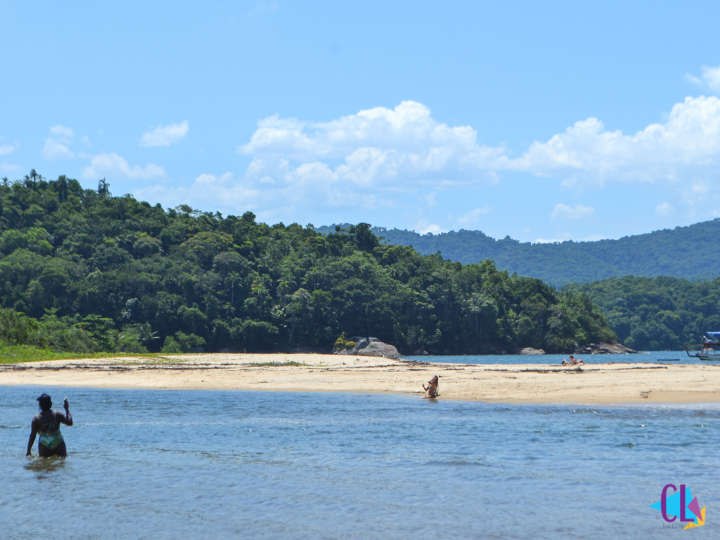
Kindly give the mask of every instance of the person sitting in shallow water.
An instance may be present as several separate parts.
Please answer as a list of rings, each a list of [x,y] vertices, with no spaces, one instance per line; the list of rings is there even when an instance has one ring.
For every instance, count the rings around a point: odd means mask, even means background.
[[[30,456],[33,445],[37,434],[39,436],[38,453],[40,457],[48,457],[55,456],[66,457],[67,453],[66,446],[60,431],[60,423],[70,426],[73,426],[73,420],[69,410],[69,404],[66,397],[64,401],[65,414],[52,410],[52,402],[51,397],[47,394],[42,394],[37,400],[42,411],[32,419],[31,426],[31,432],[28,444],[26,456]]]
[[[577,359],[572,355],[570,355],[570,361],[564,359],[561,365],[584,365],[584,361],[581,359]]]
[[[427,388],[423,383],[423,388],[426,392],[425,398],[436,398],[439,394],[439,379],[437,375],[429,381]]]

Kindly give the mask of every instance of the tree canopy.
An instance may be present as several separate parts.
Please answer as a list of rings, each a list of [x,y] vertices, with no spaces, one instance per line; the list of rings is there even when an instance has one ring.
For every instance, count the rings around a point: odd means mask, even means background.
[[[406,354],[422,348],[435,353],[511,352],[522,346],[542,347],[549,351],[568,351],[578,344],[615,338],[597,309],[585,294],[562,293],[536,279],[518,277],[498,270],[491,261],[463,266],[436,255],[422,256],[410,247],[381,245],[368,224],[350,225],[324,237],[311,226],[258,223],[250,211],[238,217],[194,210],[185,204],[169,210],[126,196],[112,197],[109,184],[101,180],[97,190],[89,190],[64,175],[51,182],[34,173],[21,181],[0,183],[0,337],[8,343],[31,343],[65,351],[187,351],[201,346],[207,350],[288,351],[303,348],[328,351],[339,336],[373,336],[390,343]]]
[[[567,286],[563,290],[573,294],[582,293],[588,295],[601,309],[621,342],[630,347],[641,350],[680,350],[684,347],[694,348],[701,344],[704,333],[708,331],[720,331],[720,279],[703,282],[695,282],[669,277],[652,278],[628,276],[622,278],[605,280],[589,284]]]
[[[477,263],[486,259],[493,259],[499,268],[522,275],[540,279],[553,286],[560,287],[570,283],[582,283],[629,275],[653,277],[669,276],[691,280],[708,280],[720,276],[720,243],[716,242],[720,234],[720,218],[712,221],[613,240],[539,244],[523,243],[508,237],[496,240],[479,231],[460,230],[446,233],[421,235],[412,231],[394,229],[374,228],[374,232],[388,244],[413,246],[421,254],[439,253],[445,258],[465,264]],[[319,227],[320,232],[332,232],[333,227]]]

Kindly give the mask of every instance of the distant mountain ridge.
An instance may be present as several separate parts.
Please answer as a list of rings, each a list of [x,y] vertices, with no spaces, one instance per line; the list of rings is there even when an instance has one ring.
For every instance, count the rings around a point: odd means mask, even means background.
[[[387,244],[410,245],[423,254],[441,253],[444,258],[467,264],[489,259],[494,260],[498,268],[524,276],[537,278],[557,287],[572,283],[584,283],[631,275],[651,277],[668,276],[693,280],[708,280],[720,276],[720,219],[611,240],[541,244],[522,243],[509,237],[497,240],[479,231],[460,230],[446,233],[421,235],[413,231],[373,227],[373,233],[384,238]],[[316,230],[325,234],[336,231],[334,226],[320,227]]]

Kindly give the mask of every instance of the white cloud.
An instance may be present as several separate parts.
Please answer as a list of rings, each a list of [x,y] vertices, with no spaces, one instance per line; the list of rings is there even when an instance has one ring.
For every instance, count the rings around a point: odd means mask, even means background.
[[[190,204],[197,208],[210,209],[219,209],[229,213],[241,214],[250,208],[256,208],[267,202],[263,197],[272,197],[273,193],[268,193],[248,186],[245,182],[236,179],[232,173],[228,172],[222,175],[200,174],[189,187],[172,187],[164,185],[151,186],[138,190],[134,195],[140,200],[159,200],[168,207],[173,207],[179,204]],[[269,217],[273,212],[266,211],[264,217]],[[280,210],[276,206],[273,210]],[[291,210],[291,206],[285,210]]]
[[[21,169],[21,166],[16,164],[2,163],[0,163],[0,171],[4,173],[13,173]]]
[[[83,170],[83,178],[94,179],[102,177],[136,179],[146,179],[163,178],[166,176],[163,168],[153,164],[149,164],[143,168],[139,166],[130,167],[127,161],[122,157],[115,153],[103,153],[92,157],[90,165]]]
[[[555,206],[555,207],[551,214],[551,220],[576,220],[590,217],[595,211],[593,207],[588,207],[581,204],[577,204],[574,206],[570,206],[560,203]]]
[[[393,109],[381,107],[365,110],[327,122],[312,122],[274,116],[261,120],[249,142],[239,147],[238,152],[253,157],[244,177],[253,185],[275,186],[278,191],[293,186],[296,203],[303,199],[323,200],[329,206],[353,205],[360,201],[372,208],[372,197],[397,201],[415,193],[432,207],[434,191],[462,186],[497,183],[502,171],[524,171],[540,177],[552,177],[567,187],[601,186],[610,181],[663,183],[690,198],[720,174],[720,98],[700,96],[687,98],[674,106],[664,122],[650,125],[632,135],[608,130],[596,117],[580,121],[545,142],[535,142],[518,158],[511,158],[503,146],[487,146],[478,142],[476,130],[468,126],[449,126],[432,118],[429,108],[420,103],[405,100]],[[553,215],[568,218],[569,214],[558,209]]]
[[[189,130],[189,122],[186,120],[180,123],[164,126],[160,125],[155,128],[144,133],[140,141],[140,146],[149,147],[167,147],[177,142],[186,136]]]
[[[422,235],[430,233],[434,234],[438,234],[447,231],[441,227],[437,224],[428,222],[427,220],[421,219],[416,224],[413,229],[413,230]]]
[[[74,137],[74,131],[70,128],[60,125],[55,125],[50,128],[51,134],[61,137],[72,138]]]
[[[260,120],[254,133],[237,151],[251,158],[245,173],[232,177],[208,175],[216,180],[204,184],[200,176],[184,195],[205,197],[209,208],[221,206],[239,211],[241,205],[225,198],[241,192],[243,202],[252,196],[254,212],[268,214],[279,209],[301,208],[304,215],[330,216],[328,223],[344,213],[385,209],[417,216],[420,205],[432,211],[442,190],[497,183],[505,171],[526,172],[578,191],[612,182],[655,183],[660,190],[669,191],[668,200],[675,195],[691,216],[697,200],[713,200],[714,209],[720,201],[713,199],[714,187],[720,171],[720,98],[699,96],[675,104],[665,119],[629,134],[606,128],[600,119],[591,118],[579,121],[544,142],[535,142],[516,158],[501,145],[491,146],[478,142],[476,130],[469,126],[450,126],[433,118],[430,109],[421,103],[406,100],[393,108],[376,107],[324,122],[317,122],[273,116]],[[425,222],[416,226],[419,231],[434,231],[443,226],[469,226],[484,214],[485,208],[439,223]],[[551,213],[552,220],[579,220],[593,215],[593,207],[558,204]],[[144,135],[145,143],[169,144],[171,131],[177,139],[181,134],[171,126],[160,126]],[[114,167],[127,177],[164,176],[163,170],[131,168],[123,161],[123,166]],[[714,70],[703,70],[704,84],[714,84]],[[179,192],[160,185],[157,189],[168,197]],[[96,156],[88,174],[100,175]],[[182,130],[186,123],[174,125]]]
[[[534,243],[539,244],[560,243],[566,240],[562,239],[553,239],[537,238]]]
[[[460,217],[456,221],[456,225],[460,227],[466,227],[474,225],[478,223],[481,216],[488,214],[492,209],[491,207],[486,205],[480,208],[477,208],[466,214]]]
[[[479,181],[494,183],[496,179],[489,173],[504,160],[504,149],[478,145],[476,131],[469,127],[450,127],[433,119],[428,108],[420,103],[406,100],[392,110],[382,107],[366,110],[328,122],[306,122],[274,116],[261,120],[249,143],[239,147],[238,152],[256,157],[250,171],[261,169],[266,175],[270,169],[283,169],[287,178],[297,182],[328,182],[343,183],[366,188],[382,183],[384,187],[414,187],[419,183],[438,186]],[[341,164],[332,166],[326,160],[342,160]]]
[[[677,211],[674,206],[668,202],[664,202],[657,205],[656,208],[656,214],[660,216],[668,216],[673,214]]]
[[[45,159],[51,160],[63,158],[71,159],[75,157],[75,154],[70,149],[68,145],[49,138],[46,140],[45,145],[42,151],[41,156]]]
[[[541,176],[556,174],[571,175],[564,185],[575,185],[582,179],[591,180],[601,185],[607,180],[651,182],[666,181],[676,184],[694,176],[718,172],[720,153],[720,98],[700,96],[696,98],[689,97],[674,106],[665,123],[650,125],[633,135],[626,135],[619,131],[607,131],[600,120],[593,118],[577,122],[563,133],[555,135],[545,143],[536,142],[519,158],[511,161],[507,166],[512,169],[523,170]]]
[[[1,146],[0,147],[0,155],[8,155],[15,151],[15,147],[12,145],[3,145]]]
[[[55,125],[50,128],[51,137],[46,140],[41,155],[44,159],[50,160],[59,159],[72,159],[76,156],[70,147],[74,138],[74,133],[72,129],[61,125]]]
[[[701,70],[702,72],[701,77],[694,76],[689,74],[686,75],[686,79],[698,86],[707,88],[716,93],[720,93],[720,66],[712,67],[703,66]]]
[[[573,240],[577,242],[593,242],[601,240],[608,238],[607,236],[602,234],[598,234],[590,235],[585,237],[574,239],[571,233],[567,232],[562,234],[560,238],[552,238],[548,239],[542,238],[537,238],[533,243],[545,244],[548,243],[560,243],[568,241]]]

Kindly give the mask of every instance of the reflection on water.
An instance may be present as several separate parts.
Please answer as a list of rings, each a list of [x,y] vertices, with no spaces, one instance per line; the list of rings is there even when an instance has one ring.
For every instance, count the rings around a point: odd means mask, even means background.
[[[0,539],[39,537],[88,539],[321,538],[415,538],[427,531],[449,538],[668,538],[659,513],[650,509],[666,483],[687,484],[710,515],[720,496],[720,410],[716,407],[619,407],[511,406],[420,400],[415,397],[353,394],[65,389],[73,405],[74,426],[63,429],[70,457],[28,460],[24,455],[38,388],[0,387],[4,427],[0,432]],[[717,538],[720,524],[708,518],[708,526],[692,530],[695,538]]]
[[[47,458],[34,457],[26,458],[28,461],[24,466],[25,470],[37,473],[37,479],[45,479],[50,474],[61,472],[65,466],[66,458],[55,456]]]

